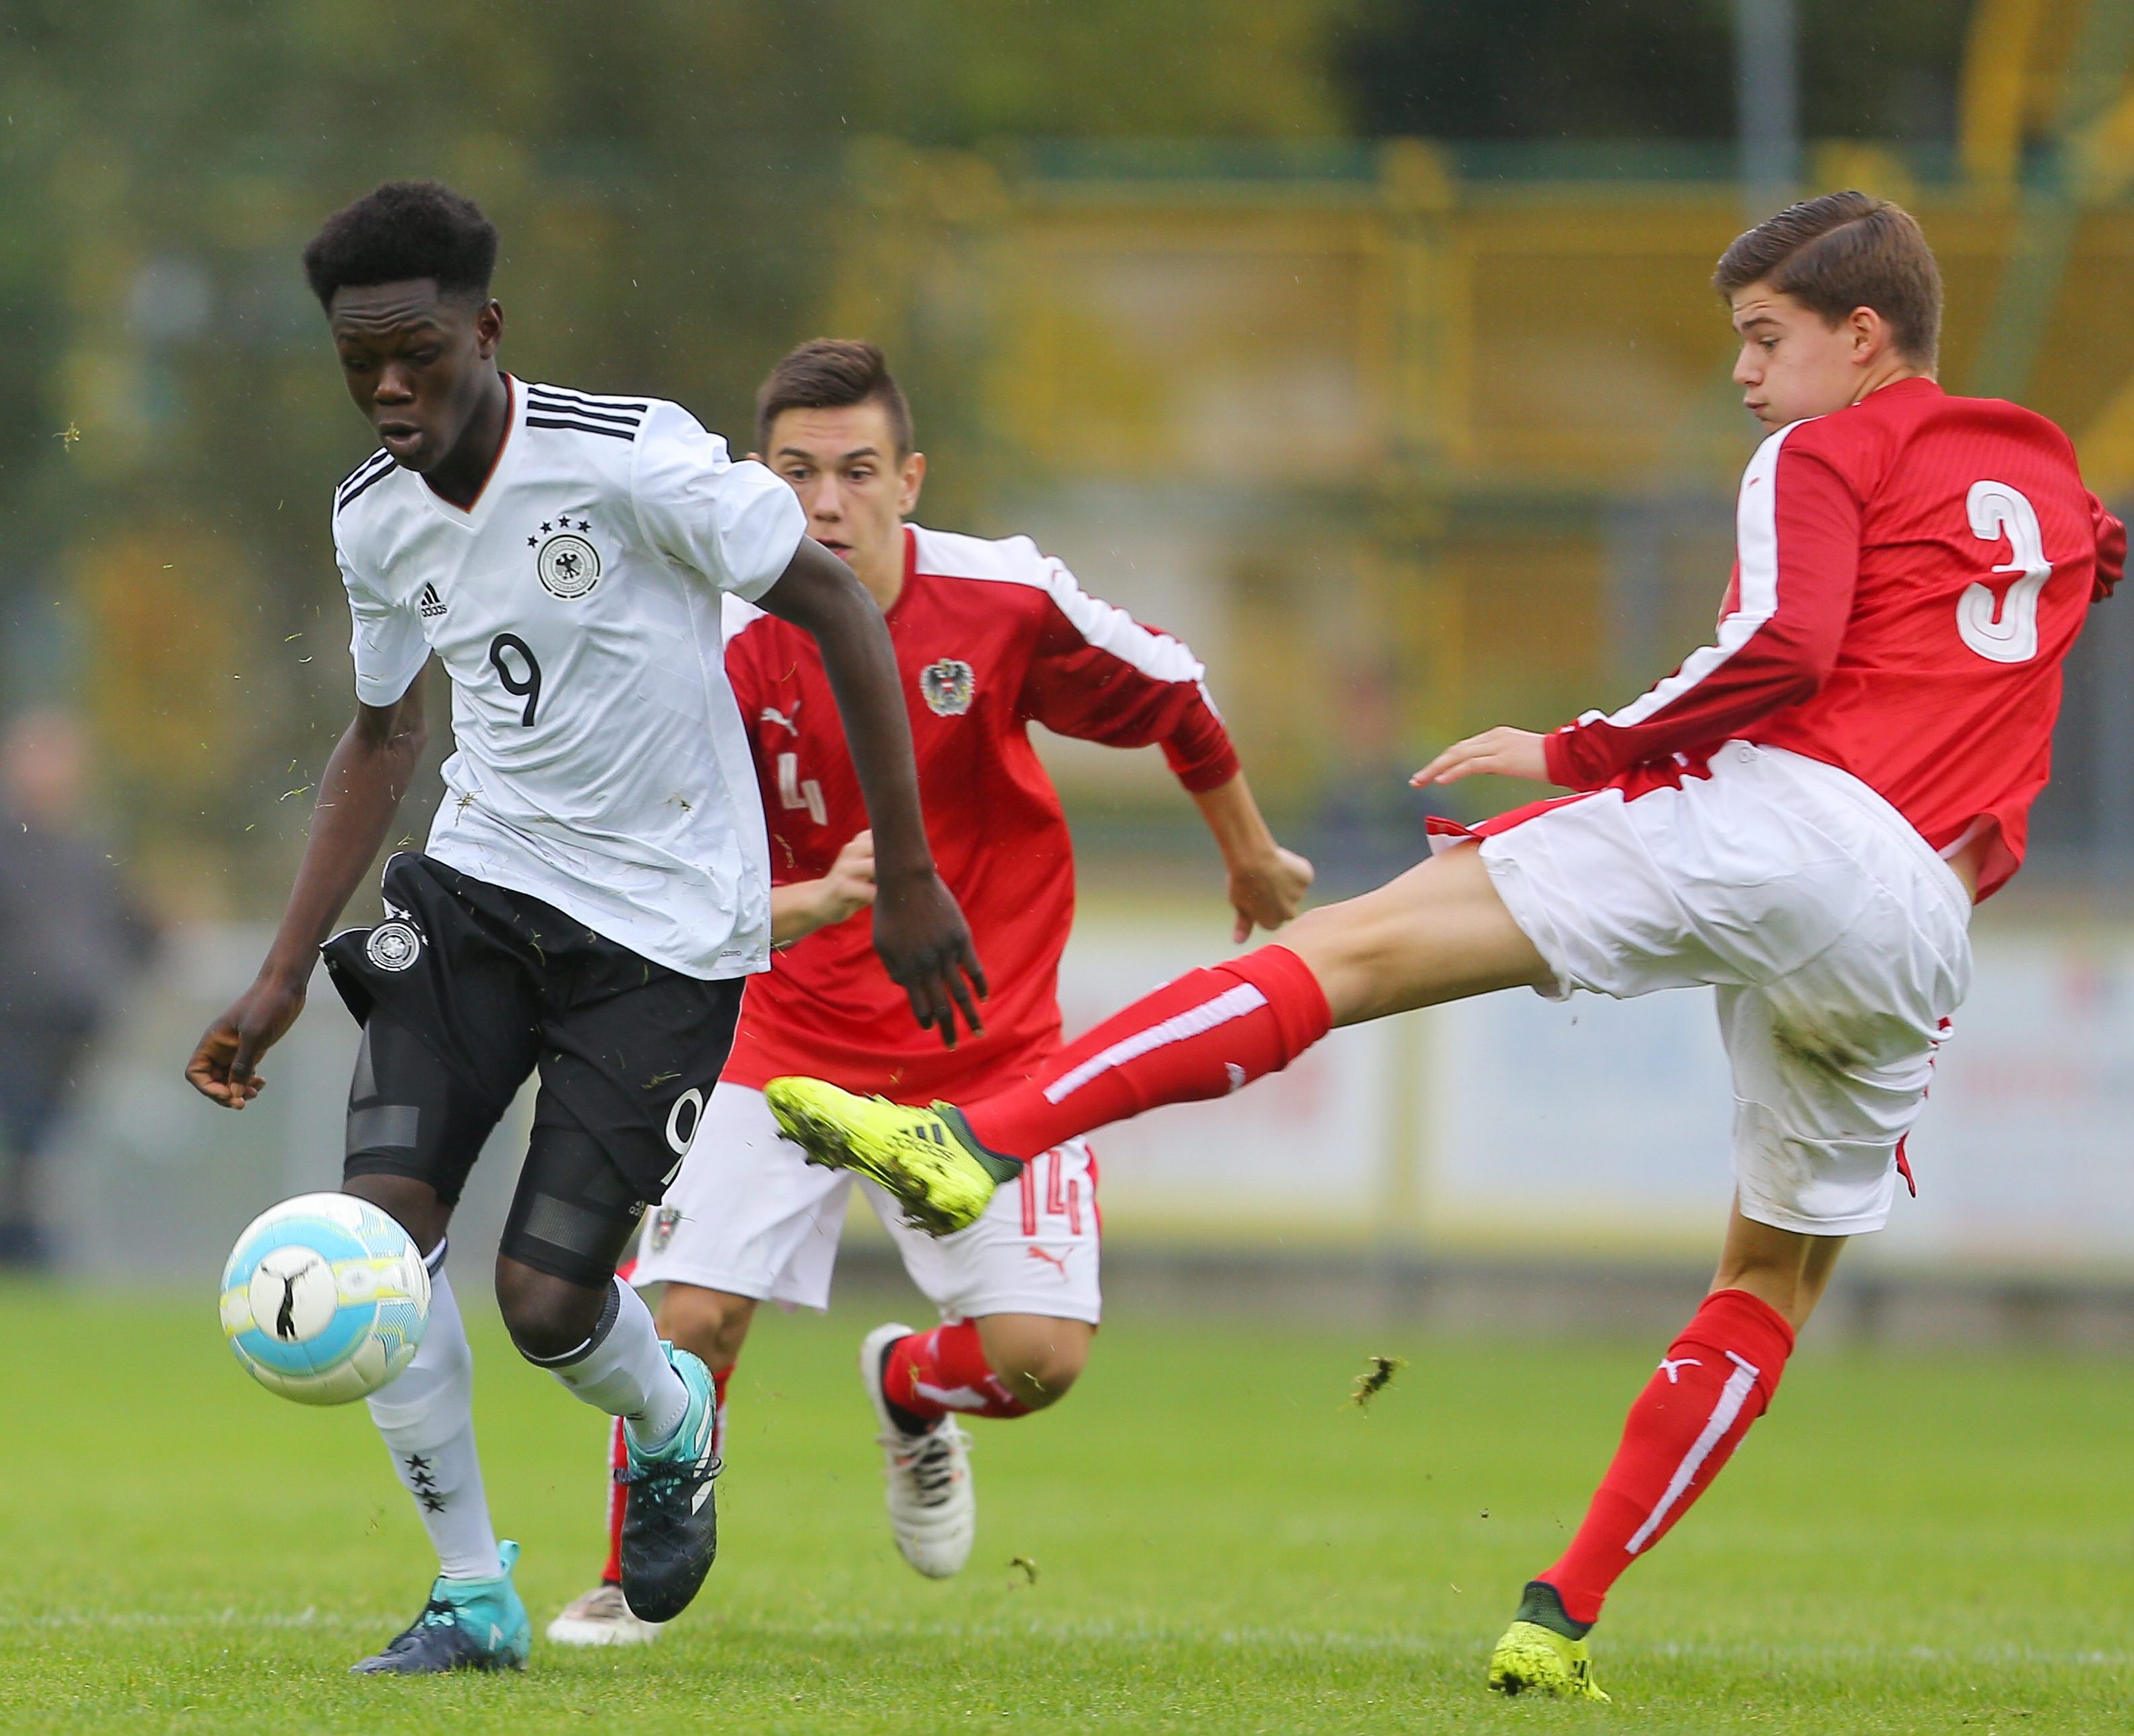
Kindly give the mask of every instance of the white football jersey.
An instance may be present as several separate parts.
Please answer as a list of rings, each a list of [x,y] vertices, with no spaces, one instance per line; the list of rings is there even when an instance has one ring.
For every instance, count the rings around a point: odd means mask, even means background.
[[[387,706],[403,696],[433,651],[451,677],[456,751],[442,769],[447,788],[427,848],[460,871],[548,902],[636,953],[699,979],[736,976],[767,967],[770,923],[767,848],[750,750],[723,671],[722,598],[755,599],[771,586],[796,552],[805,522],[793,490],[762,465],[731,461],[725,443],[672,402],[586,395],[509,378],[510,420],[494,470],[471,509],[459,510],[381,451],[350,475],[336,494],[334,541],[352,610],[357,694],[365,703]]]

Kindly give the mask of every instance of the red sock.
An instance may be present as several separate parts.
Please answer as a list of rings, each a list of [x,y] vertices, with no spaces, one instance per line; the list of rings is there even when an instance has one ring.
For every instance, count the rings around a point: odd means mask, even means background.
[[[1620,1445],[1571,1546],[1560,1560],[1538,1577],[1556,1588],[1567,1614],[1581,1623],[1597,1620],[1607,1593],[1630,1562],[1658,1541],[1708,1486],[1770,1401],[1794,1344],[1794,1330],[1774,1309],[1746,1291],[1729,1289],[1708,1295],[1630,1410]]]
[[[627,1451],[623,1419],[615,1418],[610,1453],[611,1475],[606,1512],[610,1549],[601,1579],[604,1584],[620,1584],[621,1578],[620,1549],[625,1507],[625,1487],[611,1474],[627,1468]],[[731,1367],[712,1372],[717,1412],[714,1425],[713,1449],[715,1455],[722,1456],[727,1420],[726,1395]]]
[[[609,1455],[610,1475],[606,1502],[606,1517],[609,1546],[607,1560],[601,1575],[603,1584],[620,1585],[621,1576],[620,1548],[626,1499],[626,1487],[616,1475],[627,1466],[627,1452],[623,1418],[616,1417],[613,1420]]]
[[[1028,1414],[1028,1406],[1014,1396],[987,1362],[976,1324],[965,1321],[944,1325],[927,1333],[910,1334],[893,1345],[885,1371],[884,1389],[893,1406],[924,1420],[932,1420],[952,1410],[997,1418],[1018,1417]]]
[[[997,1152],[1027,1160],[1083,1133],[1164,1104],[1219,1097],[1287,1064],[1328,1032],[1331,1018],[1325,995],[1304,961],[1282,946],[1267,946],[1230,962],[1189,972],[1137,1001],[1050,1058],[1022,1083],[961,1107],[977,1139]]]

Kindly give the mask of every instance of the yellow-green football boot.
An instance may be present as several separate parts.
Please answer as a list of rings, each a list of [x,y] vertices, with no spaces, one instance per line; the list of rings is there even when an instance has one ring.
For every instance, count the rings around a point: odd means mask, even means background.
[[[1538,1580],[1529,1583],[1518,1614],[1492,1652],[1487,1681],[1490,1690],[1509,1695],[1531,1694],[1544,1698],[1609,1701],[1610,1697],[1592,1680],[1588,1647],[1583,1636],[1591,1626],[1568,1620],[1554,1587]]]
[[[810,1163],[855,1172],[876,1182],[902,1202],[905,1222],[937,1237],[963,1229],[979,1218],[1000,1183],[1016,1178],[1023,1166],[1018,1160],[988,1151],[972,1136],[959,1112],[943,1102],[925,1110],[894,1104],[880,1097],[861,1097],[813,1078],[790,1076],[771,1079],[764,1088],[766,1101],[784,1133],[803,1148]]]

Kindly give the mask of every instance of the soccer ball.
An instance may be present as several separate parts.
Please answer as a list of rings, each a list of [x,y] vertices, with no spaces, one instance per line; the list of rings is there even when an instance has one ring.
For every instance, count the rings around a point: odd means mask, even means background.
[[[257,1218],[239,1236],[223,1274],[220,1312],[225,1333],[238,1360],[260,1383],[286,1397],[311,1405],[340,1404],[369,1395],[393,1378],[414,1357],[426,1326],[432,1290],[424,1260],[401,1225],[374,1206],[345,1194],[321,1192],[285,1200]]]

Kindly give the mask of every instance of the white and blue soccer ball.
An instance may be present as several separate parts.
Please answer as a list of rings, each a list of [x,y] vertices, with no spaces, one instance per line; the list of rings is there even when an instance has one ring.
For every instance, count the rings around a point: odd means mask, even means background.
[[[311,1405],[340,1404],[367,1396],[384,1386],[413,1359],[427,1324],[432,1289],[424,1261],[406,1231],[388,1214],[347,1194],[320,1192],[286,1200],[258,1216],[240,1235],[223,1273],[220,1310],[224,1331],[239,1361],[260,1383],[286,1397]]]

